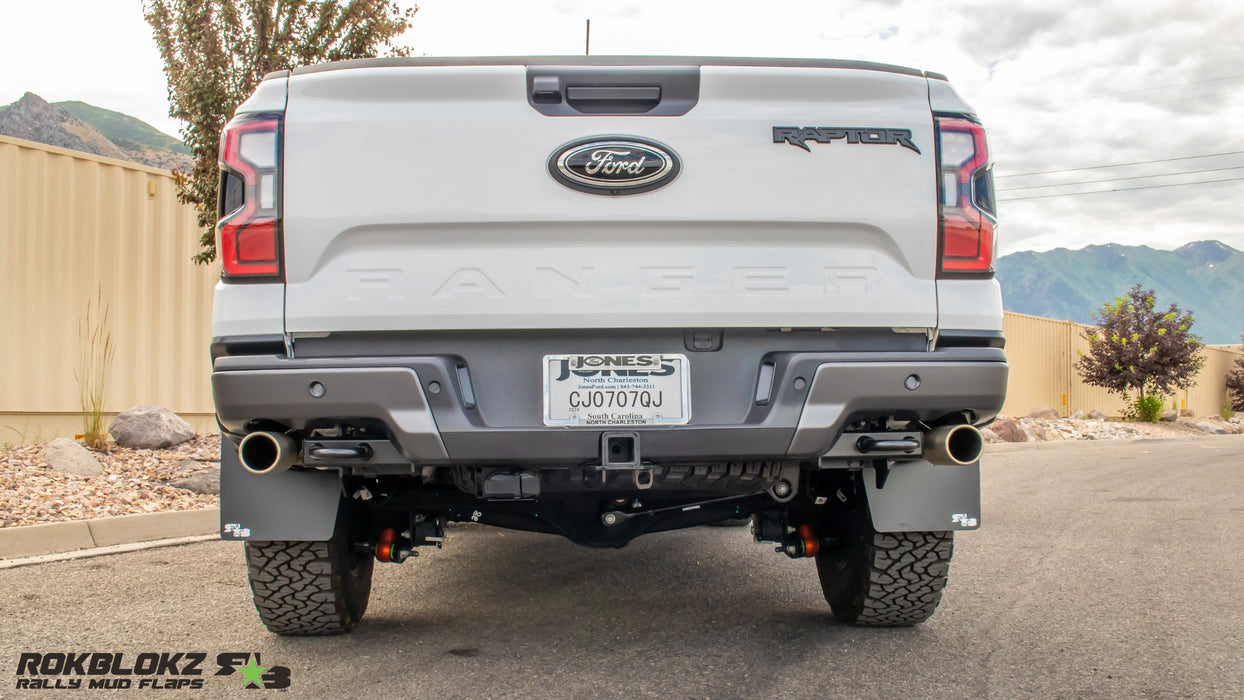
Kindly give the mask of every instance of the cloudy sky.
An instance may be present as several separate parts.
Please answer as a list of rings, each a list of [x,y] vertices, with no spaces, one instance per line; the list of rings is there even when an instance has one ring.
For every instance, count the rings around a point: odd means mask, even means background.
[[[1215,238],[1244,250],[1244,18],[1244,4],[1234,0],[1033,1],[899,0],[779,3],[673,0],[424,0],[404,42],[421,55],[581,54],[585,19],[592,18],[592,53],[821,57],[889,62],[945,73],[990,127],[1002,209],[1002,252],[1113,242],[1172,248],[1188,241]],[[138,0],[16,0],[6,3],[0,41],[0,106],[30,90],[51,101],[78,99],[134,115],[172,134],[179,125],[168,118],[162,67]]]

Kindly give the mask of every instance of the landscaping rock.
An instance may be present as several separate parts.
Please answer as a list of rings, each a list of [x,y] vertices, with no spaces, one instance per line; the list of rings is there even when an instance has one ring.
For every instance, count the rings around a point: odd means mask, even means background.
[[[988,428],[1003,441],[1012,443],[1028,441],[1028,435],[1015,421],[1008,419],[998,419]]]
[[[208,495],[219,495],[219,470],[209,470],[193,473],[188,476],[171,480],[167,482],[170,487],[188,490],[194,493]]]
[[[1103,422],[1107,421],[1108,417],[1105,413],[1098,409],[1094,409],[1088,413],[1089,419],[1096,421]]]
[[[1221,435],[1228,434],[1228,432],[1223,425],[1207,421],[1201,421],[1196,424],[1196,427],[1207,433]]]
[[[1194,411],[1190,409],[1185,408],[1179,410],[1179,417],[1194,417],[1195,415]]]
[[[118,445],[133,449],[153,449],[170,447],[184,442],[194,437],[195,433],[191,426],[171,411],[158,406],[147,405],[134,407],[119,414],[108,430]]]
[[[1023,430],[1029,441],[1044,441],[1048,439],[1046,429],[1040,424],[1034,422],[1023,426]]]
[[[1169,410],[1162,413],[1160,420],[1163,422],[1176,422],[1178,418],[1178,412],[1173,410]]]
[[[1052,420],[1057,420],[1061,417],[1058,411],[1051,407],[1045,406],[1041,406],[1033,409],[1029,412],[1028,417],[1033,419]]]
[[[1078,410],[1069,417],[1072,420],[1083,420],[1087,417],[1083,410]]]
[[[989,428],[985,428],[980,430],[984,439],[987,444],[991,444],[1003,442],[999,436]]]
[[[97,458],[77,441],[66,438],[56,438],[49,443],[40,456],[52,469],[62,473],[73,474],[86,477],[97,476],[103,474],[103,469]]]

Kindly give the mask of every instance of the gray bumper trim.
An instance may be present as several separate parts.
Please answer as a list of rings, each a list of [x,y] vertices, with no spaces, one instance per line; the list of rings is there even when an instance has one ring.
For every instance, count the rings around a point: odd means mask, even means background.
[[[823,454],[830,449],[852,414],[872,410],[891,410],[897,407],[920,414],[930,411],[971,409],[991,415],[1000,410],[1006,391],[1009,367],[1003,362],[935,362],[920,364],[909,363],[827,362],[818,366],[788,452],[792,454]],[[919,388],[909,390],[904,382],[913,374],[919,378]]]
[[[404,457],[422,464],[529,464],[550,467],[599,463],[601,429],[541,426],[537,386],[520,374],[510,384],[503,374],[481,382],[482,366],[476,362],[475,389],[482,406],[464,406],[457,378],[462,359],[448,355],[294,358],[246,356],[217,358],[212,383],[219,422],[234,437],[253,429],[248,421],[270,419],[300,430],[316,419],[374,420],[384,424]],[[640,459],[655,463],[732,460],[814,459],[826,453],[849,420],[895,414],[932,421],[952,411],[973,410],[982,422],[993,418],[1005,398],[1007,366],[1000,348],[954,348],[932,352],[816,352],[759,354],[728,363],[710,353],[692,359],[716,369],[717,383],[707,376],[693,387],[704,410],[693,410],[693,423],[684,426],[627,428],[639,435]],[[776,363],[773,394],[767,405],[751,405],[760,359]],[[518,419],[499,424],[489,422],[481,409],[509,409],[496,412]],[[913,373],[922,379],[916,391],[905,389],[904,380]],[[316,398],[307,390],[312,382],[324,384],[324,396]],[[731,382],[738,384],[739,392],[716,391]]]
[[[283,420],[305,420],[364,417],[382,420],[393,432],[392,436],[407,457],[425,460],[447,460],[448,456],[416,371],[408,367],[339,367],[324,369],[288,367],[284,368],[212,373],[212,384],[219,422],[233,433],[242,433],[246,422],[256,417],[279,417]],[[309,387],[315,381],[324,387],[324,395],[317,399],[310,394]]]

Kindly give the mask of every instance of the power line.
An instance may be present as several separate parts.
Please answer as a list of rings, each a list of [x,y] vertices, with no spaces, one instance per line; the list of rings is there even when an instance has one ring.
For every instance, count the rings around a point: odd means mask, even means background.
[[[1169,104],[1196,99],[1223,96],[1239,93],[1240,89],[1217,93],[1211,93],[1167,100],[1150,102],[1151,101],[1142,101],[1137,104],[1161,105]]]
[[[1163,177],[1169,177],[1202,173],[1244,169],[1244,166],[1233,166],[1228,167],[1194,170],[1150,175],[1110,178],[1096,180],[1068,182],[1006,188],[999,189],[998,192],[1005,192],[1030,189],[1045,188],[1090,184]]]
[[[1203,94],[1165,100],[1133,100],[1124,102],[1123,106],[1142,105],[1154,106],[1229,95],[1238,93],[1240,89],[1223,92]],[[1065,118],[1066,110],[1053,110],[1051,111],[1035,111],[1028,118],[1007,120],[1011,125],[1024,124],[1054,118]],[[1046,103],[1046,105],[1039,105],[1035,107],[1020,106],[1026,109],[1035,110],[1042,106],[1059,104],[1057,103]],[[1072,102],[1077,100],[1068,100]]]
[[[1140,190],[1209,184],[1236,181],[1244,181],[1244,177],[1237,177],[1187,183],[1180,183],[1123,188],[1085,192],[1055,194],[1005,198],[999,198],[999,202],[1015,201],[1059,197],[1087,195]]]
[[[1132,94],[1209,83],[1244,78],[1244,73],[1223,77],[1175,84],[1130,90],[1071,98],[1033,105],[1033,108],[1059,104]]]
[[[1055,170],[1003,175],[995,175],[995,179],[1020,177],[1099,169],[1113,168],[1147,164],[1177,161],[1224,156],[1244,154],[1244,150],[1219,153],[1171,158],[1105,165],[1088,166]]]

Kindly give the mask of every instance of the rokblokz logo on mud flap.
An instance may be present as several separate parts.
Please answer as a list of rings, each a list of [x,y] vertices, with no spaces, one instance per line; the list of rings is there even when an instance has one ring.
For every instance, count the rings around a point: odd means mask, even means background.
[[[18,659],[16,689],[47,690],[202,689],[205,685],[205,663],[209,654],[201,652],[151,652],[132,655],[119,652],[25,652]],[[262,666],[259,652],[219,653],[215,658],[214,676],[232,676],[241,673],[242,689],[284,690],[291,686],[290,669],[283,666]]]

